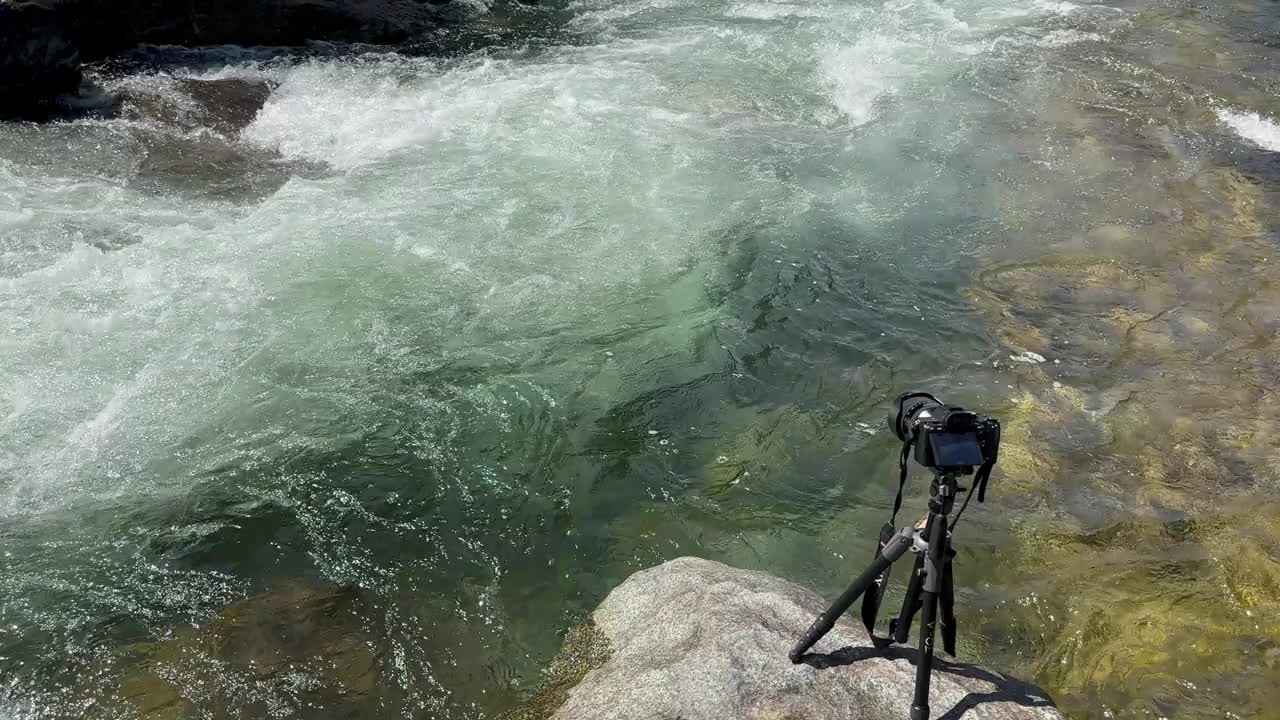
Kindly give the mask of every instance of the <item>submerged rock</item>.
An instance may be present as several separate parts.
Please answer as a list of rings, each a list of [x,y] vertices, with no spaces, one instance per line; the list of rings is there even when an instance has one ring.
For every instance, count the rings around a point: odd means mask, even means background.
[[[304,163],[285,161],[272,151],[228,142],[216,137],[177,137],[158,133],[142,144],[144,154],[138,164],[136,174],[129,182],[130,187],[159,194],[173,193],[236,202],[253,202],[272,195],[293,176],[314,177],[323,174],[322,170]]]
[[[139,668],[122,679],[116,695],[141,717],[150,720],[181,720],[199,717],[241,717],[246,707],[253,716],[305,714],[308,718],[381,718],[380,704],[394,691],[383,674],[383,647],[375,630],[366,626],[367,609],[359,592],[351,588],[337,588],[298,580],[276,590],[234,604],[205,626],[180,628],[167,640],[133,647],[133,655],[140,659]],[[95,704],[110,715],[112,709]]]
[[[513,717],[588,720],[595,718],[669,718],[729,720],[737,718],[908,718],[914,680],[913,649],[874,650],[863,628],[846,618],[816,646],[803,664],[793,665],[786,652],[827,604],[820,596],[781,579],[687,556],[633,575],[609,595],[592,617],[601,642],[567,644],[557,665],[592,668],[572,689],[550,693],[550,698],[565,700],[558,708],[548,707],[548,693],[542,693]],[[1061,718],[1045,691],[979,667],[947,662],[936,659],[930,700],[933,718]],[[585,645],[591,657],[570,658]],[[564,685],[557,675],[549,685]],[[598,648],[607,641],[607,657]]]

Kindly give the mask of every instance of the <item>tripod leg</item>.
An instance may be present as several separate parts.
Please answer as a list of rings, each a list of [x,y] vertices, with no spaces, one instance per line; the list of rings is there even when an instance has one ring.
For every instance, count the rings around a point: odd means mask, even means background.
[[[946,558],[946,516],[931,513],[928,525],[929,545],[926,554],[922,617],[916,669],[916,676],[913,701],[910,713],[911,720],[928,720],[930,711],[928,703],[933,659],[933,649],[938,600],[942,582],[943,563]]]
[[[802,656],[828,632],[833,628],[836,622],[891,564],[903,555],[912,546],[912,532],[910,528],[905,528],[892,538],[864,572],[856,578],[840,597],[824,612],[817,618],[800,640],[790,652],[789,657],[793,663],[799,663]]]
[[[939,633],[941,637],[944,652],[954,657],[956,653],[956,638],[957,632],[956,619],[954,613],[954,590],[953,559],[956,553],[950,546],[949,541],[944,558],[941,593],[939,597]]]

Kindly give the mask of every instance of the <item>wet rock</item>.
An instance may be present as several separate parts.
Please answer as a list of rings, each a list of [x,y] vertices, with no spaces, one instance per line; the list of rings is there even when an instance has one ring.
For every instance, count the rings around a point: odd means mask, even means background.
[[[391,683],[383,682],[383,650],[376,632],[365,626],[368,610],[359,591],[297,580],[281,588],[231,605],[207,625],[177,629],[170,640],[133,647],[137,669],[123,678],[116,695],[145,720],[176,720],[199,717],[216,718],[300,713],[305,707],[307,718],[379,718],[379,703],[388,699]]]
[[[232,139],[253,121],[268,99],[273,88],[268,82],[236,78],[209,80],[178,78],[174,79],[149,79],[133,86],[126,85],[119,90],[117,102],[119,115],[139,122],[160,124],[183,132],[209,130]]]
[[[595,718],[853,718],[907,718],[915,672],[907,652],[873,650],[864,630],[847,619],[840,622],[803,664],[794,665],[786,658],[789,647],[827,605],[821,597],[781,579],[695,558],[681,558],[631,576],[608,596],[594,614],[594,624],[608,642],[609,657],[579,664],[600,665],[586,673],[553,714],[548,707],[516,717],[588,720]],[[1061,718],[1044,691],[979,667],[938,660],[931,695],[933,717],[998,718]]]
[[[206,80],[157,76],[143,76],[120,86],[118,114],[138,123],[132,130],[132,155],[139,158],[129,186],[153,192],[176,192],[237,201],[259,199],[275,192],[296,173],[312,177],[320,170],[304,162],[289,162],[274,151],[237,141],[242,130],[252,122],[274,89],[266,82],[243,79]]]
[[[153,192],[177,192],[219,199],[242,201],[260,199],[278,190],[293,174],[293,168],[269,151],[239,146],[216,138],[202,137],[189,138],[163,137],[150,143],[131,186]]]
[[[0,0],[0,118],[27,115],[61,95],[76,93],[81,81],[80,50],[75,38],[74,16],[66,3],[55,0],[28,0],[21,2]]]
[[[201,112],[202,124],[225,133],[237,133],[251,123],[265,104],[273,89],[268,83],[234,78],[217,80],[203,80],[187,79],[179,81],[180,87],[188,93]]]

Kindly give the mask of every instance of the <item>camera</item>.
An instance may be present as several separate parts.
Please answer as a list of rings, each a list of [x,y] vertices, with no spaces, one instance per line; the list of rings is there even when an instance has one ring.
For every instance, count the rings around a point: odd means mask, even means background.
[[[983,503],[987,484],[997,459],[1000,440],[1000,421],[959,407],[946,405],[929,393],[909,392],[898,396],[887,416],[890,429],[903,444],[899,460],[899,484],[890,519],[882,528],[873,561],[829,608],[819,616],[787,655],[793,663],[801,663],[805,654],[830,631],[856,600],[862,599],[861,618],[875,649],[908,642],[910,627],[917,612],[922,617],[916,659],[916,677],[910,713],[911,720],[929,720],[929,700],[935,632],[940,632],[944,652],[956,655],[956,628],[952,538],[955,527],[974,494]],[[897,529],[894,523],[901,508],[909,467],[908,459],[913,447],[915,461],[933,470],[926,519],[920,523]],[[889,623],[890,636],[877,637],[875,625],[893,563],[911,551],[916,555],[900,614]],[[973,481],[967,489],[958,486],[958,476],[973,474]],[[952,517],[956,495],[965,489],[965,500]]]
[[[888,423],[891,430],[906,445],[914,446],[914,458],[917,463],[937,471],[969,474],[977,467],[994,465],[998,456],[1000,429],[998,420],[969,411],[957,406],[945,405],[930,393],[908,392],[899,396],[889,411]]]

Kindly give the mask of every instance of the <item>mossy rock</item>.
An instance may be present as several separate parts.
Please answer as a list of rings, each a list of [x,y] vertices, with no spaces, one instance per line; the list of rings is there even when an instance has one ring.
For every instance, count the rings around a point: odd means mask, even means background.
[[[1031,655],[1029,670],[1042,683],[1060,692],[1067,707],[1094,713],[1103,702],[1118,711],[1144,708],[1184,686],[1214,682],[1214,677],[1234,676],[1251,695],[1248,707],[1264,707],[1278,698],[1275,686],[1264,679],[1280,667],[1280,501],[1233,503],[1196,517],[1168,522],[1132,517],[1093,531],[1068,524],[1026,520],[1019,534],[1021,549],[1003,558],[1009,563],[1000,576],[1027,601],[1012,602],[985,621],[1039,629],[1022,642]]]

